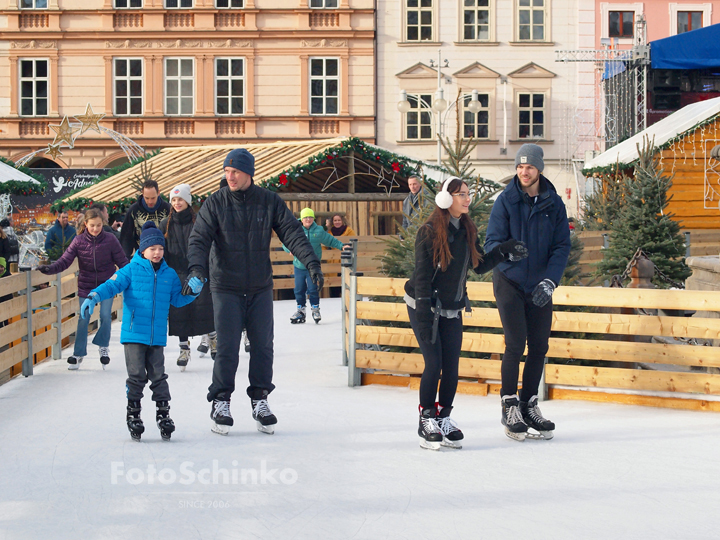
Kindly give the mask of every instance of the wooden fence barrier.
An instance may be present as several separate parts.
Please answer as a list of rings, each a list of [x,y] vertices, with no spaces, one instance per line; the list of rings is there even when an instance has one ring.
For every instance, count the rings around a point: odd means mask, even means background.
[[[671,407],[720,411],[720,374],[711,373],[720,367],[720,347],[687,344],[679,341],[675,344],[634,342],[634,336],[661,336],[683,339],[695,338],[709,340],[720,338],[720,319],[692,317],[614,313],[622,308],[677,310],[720,311],[720,292],[674,290],[614,289],[594,287],[559,287],[552,296],[555,307],[548,356],[552,361],[545,366],[544,381],[549,398],[603,400]],[[350,386],[375,382],[409,385],[408,376],[421,375],[424,363],[411,328],[403,299],[405,279],[356,276],[349,270],[344,272],[343,301],[343,362],[348,362]],[[476,380],[469,391],[482,394],[499,391],[500,369],[504,342],[499,315],[495,307],[473,308],[472,316],[464,318],[462,353],[481,353],[485,356],[494,355],[496,359],[461,356],[459,370],[461,378]],[[470,282],[467,287],[471,301],[495,302],[491,283]],[[584,337],[558,337],[556,332],[583,333]],[[639,364],[656,365],[659,369],[637,369]],[[595,361],[596,365],[583,365],[581,361]],[[584,311],[565,311],[569,308],[582,308]]]
[[[0,330],[0,374],[8,372],[10,377],[21,370],[24,376],[32,375],[33,365],[45,358],[51,353],[53,358],[61,358],[62,341],[76,331],[79,306],[77,291],[77,261],[71,267],[64,272],[55,276],[47,276],[37,271],[25,271],[0,279],[0,297],[7,295],[17,295],[12,298],[0,303],[0,316],[7,322]],[[121,320],[122,296],[117,296],[114,301],[112,310]],[[99,319],[99,309],[90,318],[91,323]]]

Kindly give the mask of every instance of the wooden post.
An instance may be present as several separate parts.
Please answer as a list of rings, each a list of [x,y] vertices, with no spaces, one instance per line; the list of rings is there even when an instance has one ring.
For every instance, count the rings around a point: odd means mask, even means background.
[[[57,290],[56,301],[53,303],[56,309],[57,316],[56,321],[52,326],[56,328],[57,334],[57,342],[52,345],[52,359],[60,359],[62,356],[62,272],[56,273],[56,279],[55,283]]]
[[[27,325],[27,334],[26,338],[27,344],[27,358],[24,359],[22,363],[22,375],[26,377],[33,375],[33,348],[32,344],[33,338],[32,301],[32,269],[30,268],[25,269],[26,275],[26,293],[27,309],[26,313]]]
[[[354,154],[354,150],[349,153],[350,158],[348,162],[348,193],[353,194],[355,193],[355,165],[354,163],[355,159]]]

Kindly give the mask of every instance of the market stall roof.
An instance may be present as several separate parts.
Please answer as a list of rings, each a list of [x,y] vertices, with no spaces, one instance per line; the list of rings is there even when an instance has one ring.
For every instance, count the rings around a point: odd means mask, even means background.
[[[0,162],[0,183],[4,183],[12,181],[19,182],[28,182],[39,185],[41,182],[29,175],[5,163]]]
[[[320,140],[262,143],[241,145],[254,155],[256,168],[254,179],[257,184],[282,193],[347,193],[351,175],[354,182],[354,193],[408,192],[407,177],[422,165],[416,160],[390,152],[356,138],[334,138]],[[209,194],[217,190],[223,175],[223,161],[230,150],[237,148],[237,144],[165,148],[149,158],[103,180],[94,185],[72,194],[58,203],[70,209],[90,201],[100,201],[124,206],[135,200],[138,194],[138,179],[143,179],[143,172],[158,182],[161,194],[167,195],[173,187],[181,183],[190,184],[194,195],[202,200]]]
[[[651,60],[652,69],[702,69],[720,67],[720,24],[715,24],[710,26],[657,40],[650,42]]]
[[[688,105],[633,136],[592,159],[585,164],[583,172],[587,174],[606,167],[611,167],[618,163],[622,165],[629,165],[638,159],[638,143],[642,147],[643,138],[647,135],[656,147],[662,147],[669,142],[680,137],[684,134],[692,132],[699,126],[708,122],[720,113],[720,97],[698,102]]]

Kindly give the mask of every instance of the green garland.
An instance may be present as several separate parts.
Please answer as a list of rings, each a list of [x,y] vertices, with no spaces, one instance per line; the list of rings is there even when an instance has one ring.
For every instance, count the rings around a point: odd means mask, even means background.
[[[108,214],[119,213],[125,213],[130,206],[138,201],[138,197],[129,197],[109,202],[85,198],[78,198],[67,202],[57,201],[51,206],[51,211],[56,212],[62,210],[69,210],[82,212],[91,206],[96,203],[104,204],[108,210]],[[200,207],[213,192],[208,192],[202,195],[192,195],[192,206],[196,207]],[[167,201],[167,197],[160,194],[160,198]]]
[[[39,182],[39,185],[29,181],[16,181],[12,180],[6,182],[0,183],[0,194],[8,194],[20,196],[41,195],[44,193],[48,185],[43,177],[27,167],[22,166],[18,166],[12,161],[6,158],[0,157],[0,161],[33,178]]]

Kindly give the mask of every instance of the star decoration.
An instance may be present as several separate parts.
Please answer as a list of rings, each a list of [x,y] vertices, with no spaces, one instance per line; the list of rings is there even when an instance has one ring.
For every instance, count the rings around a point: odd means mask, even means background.
[[[60,144],[56,145],[50,144],[47,149],[45,153],[45,154],[49,156],[53,159],[57,159],[57,157],[63,155],[61,151],[60,150]]]
[[[74,140],[79,129],[71,126],[67,116],[65,116],[60,125],[49,125],[49,128],[53,130],[56,134],[55,138],[52,144],[59,146],[63,143],[66,143],[70,148],[74,148]]]
[[[322,189],[321,192],[325,192],[328,188],[342,179],[340,176],[335,163],[333,161],[333,170],[328,176]]]
[[[399,183],[395,179],[395,175],[394,171],[391,178],[385,178],[385,169],[381,166],[380,171],[378,178],[377,186],[385,189],[387,195],[391,194],[393,187],[400,187]]]
[[[85,114],[83,115],[78,115],[73,117],[82,123],[80,134],[84,133],[88,130],[92,130],[100,133],[100,127],[98,123],[103,117],[104,119],[105,114],[95,114],[90,104],[87,104]]]

